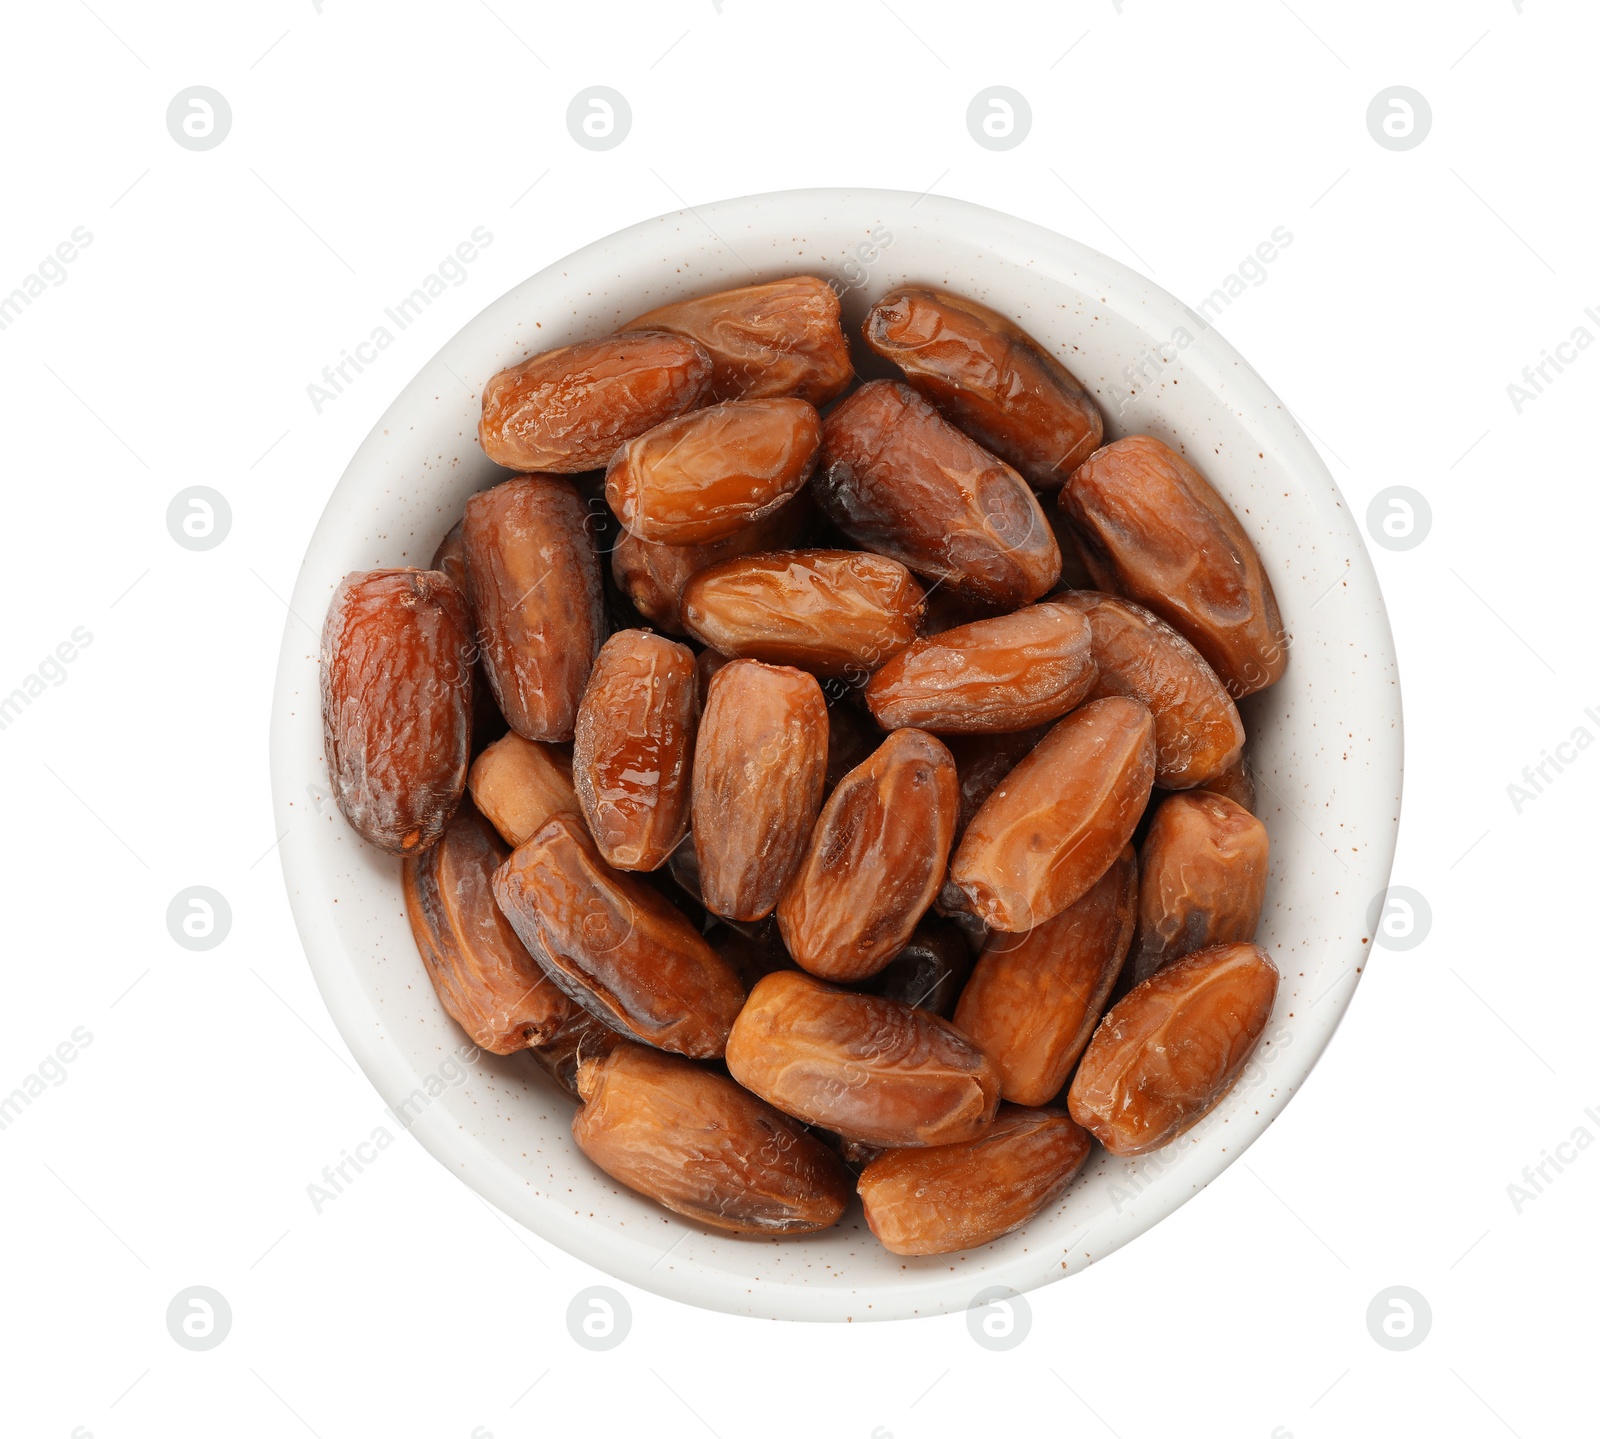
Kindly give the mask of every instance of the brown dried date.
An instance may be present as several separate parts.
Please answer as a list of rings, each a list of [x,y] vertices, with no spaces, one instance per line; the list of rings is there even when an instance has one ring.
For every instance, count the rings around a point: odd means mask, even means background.
[[[1257,946],[1242,943],[1217,946],[1188,955],[1138,985],[1112,1008],[1094,1034],[1069,1089],[1069,1113],[1116,1156],[1134,1156],[1159,1148],[1194,1125],[1217,1105],[1236,1081],[1261,1038],[1275,1000],[1279,974],[1269,957]]]
[[[556,813],[577,810],[578,804],[572,781],[571,760],[561,749],[543,742],[527,740],[512,730],[485,749],[472,764],[467,783],[475,804],[513,849],[525,841]]]
[[[467,503],[464,526],[470,598],[485,669],[497,701],[511,728],[531,740],[564,741],[572,738],[578,705],[605,632],[604,603],[597,558],[589,541],[584,504],[570,481],[528,474],[474,495]]]
[[[484,669],[475,654],[472,685],[472,722],[471,751],[475,755],[508,732],[508,726],[496,703]],[[440,543],[428,568],[444,573],[458,588],[465,599],[470,593],[467,577],[463,522],[458,520]]]
[[[320,691],[325,757],[334,798],[347,821],[365,839],[391,853],[406,856],[426,849],[440,838],[465,788],[472,720],[471,688],[475,649],[466,602],[455,584],[439,571],[396,569],[353,573],[340,583],[327,614],[321,639]]]
[[[867,1144],[898,1147],[950,1144],[974,1137],[992,1121],[998,1102],[998,1074],[990,1060],[943,1019],[895,1001],[834,988],[797,971],[779,971],[756,984],[729,1037],[726,1059],[732,1078],[788,1114]]]
[[[1044,922],[1080,898],[1107,870],[1133,834],[1151,792],[1154,773],[1153,725],[1149,712],[1135,700],[1113,697],[1089,702],[1060,721],[1004,779],[970,822],[950,864],[950,880],[941,899],[946,908],[967,908],[995,929],[1020,933]]]
[[[420,855],[408,857],[403,864],[403,889],[410,926],[431,980],[445,1010],[479,1047],[499,1055],[549,1043],[577,1009],[526,950],[497,906],[492,889],[493,874],[511,851],[470,803],[460,805],[439,843]]]
[[[922,576],[947,583],[963,597],[1011,609],[1042,597],[1058,579],[1062,561],[1053,533],[1023,477],[946,421],[907,384],[879,379],[863,385],[833,411],[824,424],[823,455],[811,485],[820,506],[837,527],[858,544],[899,561]]]
[[[839,298],[829,285],[815,277],[799,276],[676,302],[644,314],[621,329],[671,331],[698,341],[712,359],[712,378],[706,399],[711,402],[793,395],[819,407],[840,395],[854,376],[847,343],[841,327]]]
[[[971,946],[955,924],[930,914],[921,919],[905,947],[871,980],[870,992],[926,1011],[949,1020],[973,969]]]
[[[1130,964],[1134,984],[1193,951],[1221,944],[1253,940],[1260,920],[1268,875],[1269,841],[1264,824],[1226,797],[1197,790],[1169,796],[1157,809],[1141,848],[1137,931]]]
[[[1232,696],[1199,652],[1172,627],[1141,605],[1095,591],[1070,591],[1056,600],[1079,611],[1089,623],[1098,677],[1090,694],[1095,698],[1121,694],[1142,702],[1151,712],[1155,728],[1157,786],[1184,790],[1216,778],[1238,759],[1246,735]]]
[[[573,751],[573,780],[579,806],[605,862],[620,870],[650,871],[660,867],[687,833],[698,708],[696,658],[689,648],[646,630],[632,629],[613,634],[601,648],[578,710]]]
[[[866,761],[844,776],[823,807],[800,864],[777,906],[776,917],[786,947],[802,969],[831,980],[851,983],[880,971],[905,945],[941,886],[953,838],[959,799],[955,764],[941,741],[916,729],[895,730]]]
[[[798,1124],[725,1077],[682,1058],[623,1042],[603,1057],[583,1059],[576,1076],[583,1106],[573,1118],[572,1133],[580,1151],[614,1179],[683,1216],[719,1229],[754,1234],[811,1233],[838,1222],[850,1198],[850,1179],[836,1155]]]
[[[1133,848],[1127,845],[1115,863],[1079,901],[1024,935],[992,934],[955,1010],[954,1024],[993,1059],[1000,1073],[1002,1097],[1017,1104],[1044,1105],[1060,1093],[1091,1036],[1108,1001],[1134,935],[1138,890],[1138,871]]]
[[[591,339],[531,357],[494,375],[484,387],[478,437],[484,451],[492,461],[515,470],[575,473],[603,467],[620,446],[701,402],[710,382],[713,364],[705,351],[689,337],[661,332],[642,332]]]
[[[1104,423],[1095,402],[1081,383],[1031,336],[1009,319],[971,300],[939,290],[904,285],[889,292],[870,310],[863,327],[864,339],[875,352],[899,366],[913,386],[949,420],[1016,469],[1035,487],[1056,489],[1102,441]]]
[[[665,422],[619,449],[607,466],[606,501],[628,532],[644,540],[676,545],[703,545],[724,539],[781,509],[810,477],[820,449],[823,423],[815,408],[801,399],[777,398],[715,405]]]
[[[611,570],[615,581],[647,622],[673,634],[687,634],[681,611],[684,589],[695,574],[722,561],[767,551],[788,549],[798,543],[817,515],[808,491],[802,490],[777,510],[724,539],[708,545],[674,546],[644,540],[623,532],[612,551]]]
[[[711,912],[734,920],[755,921],[768,916],[802,858],[822,801],[828,750],[828,713],[818,681],[801,670],[741,658],[724,666],[712,678],[693,769],[693,829],[702,901]]]
[[[869,673],[915,640],[923,593],[906,568],[890,558],[853,551],[789,550],[723,561],[693,575],[684,591],[682,612],[685,625],[694,637],[723,654],[794,666],[822,676]]]
[[[952,1253],[990,1243],[1030,1222],[1067,1188],[1084,1163],[1092,1147],[1089,1135],[1063,1111],[1002,1104],[993,1123],[975,1138],[932,1148],[892,1149],[872,1159],[861,1174],[857,1186],[870,1230],[891,1253],[908,1256]]]
[[[1253,545],[1226,502],[1187,461],[1153,436],[1130,436],[1097,450],[1074,473],[1059,497],[1083,542],[1084,557],[1099,589],[1120,594],[1152,609],[1194,645],[1236,699],[1267,687],[1280,679],[1287,665],[1288,643],[1273,590]]]
[[[883,728],[917,727],[941,734],[1015,732],[1060,718],[1089,694],[1097,681],[1089,624],[1068,606],[1044,603],[952,628],[935,637],[919,639],[878,670],[865,689],[864,699]]]
[[[697,1058],[718,1057],[745,996],[736,974],[670,902],[647,884],[611,870],[601,858],[579,815],[556,815],[500,867],[493,880],[496,900],[522,941],[569,997],[605,1022],[649,1044]]]

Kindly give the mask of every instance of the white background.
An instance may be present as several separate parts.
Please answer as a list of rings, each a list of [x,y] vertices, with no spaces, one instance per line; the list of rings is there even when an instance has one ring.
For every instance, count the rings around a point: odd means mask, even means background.
[[[5,1252],[0,1304],[0,1430],[37,1436],[386,1435],[467,1439],[573,1430],[672,1435],[935,1436],[1010,1430],[1095,1436],[1547,1435],[1591,1432],[1598,1143],[1517,1204],[1507,1189],[1580,1127],[1600,1140],[1591,812],[1600,754],[1587,748],[1518,813],[1506,787],[1580,726],[1600,737],[1600,672],[1593,639],[1593,407],[1600,355],[1587,350],[1518,414],[1506,387],[1600,308],[1593,179],[1595,15],[1573,0],[1293,0],[1069,0],[1055,4],[699,1],[595,5],[276,0],[244,6],[94,2],[7,7],[0,106],[6,137],[0,295],[82,226],[93,240],[0,335],[10,579],[0,650],[0,695],[21,684],[80,625],[93,639],[0,735],[9,919],[0,1025],[0,1095],[83,1026],[93,1037],[0,1135]],[[605,1277],[502,1220],[404,1135],[319,1215],[306,1188],[385,1118],[322,1007],[297,944],[274,855],[265,737],[284,608],[309,533],[348,456],[396,391],[464,321],[512,284],[586,242],[650,214],[749,191],[830,184],[930,189],[1023,215],[1107,251],[1196,305],[1280,225],[1294,239],[1219,324],[1311,429],[1357,516],[1390,484],[1426,495],[1433,528],[1414,550],[1374,550],[1399,644],[1410,743],[1397,881],[1427,896],[1433,927],[1415,949],[1377,952],[1338,1036],[1279,1124],[1204,1194],[1109,1260],[1030,1296],[1031,1332],[1007,1353],[979,1347],[962,1317],[838,1327],[756,1324],[627,1290],[633,1328],[618,1348],[592,1354],[568,1336],[568,1301]],[[495,237],[456,286],[319,415],[305,388],[479,225]],[[608,153],[580,149],[564,124],[570,97],[600,83],[628,97],[633,130]],[[964,123],[971,96],[1000,83],[1029,98],[1032,133],[1008,153],[981,149]],[[194,954],[168,937],[167,902],[191,884],[225,894],[233,925],[220,947]],[[168,536],[167,503],[191,484],[222,491],[233,513],[225,543],[196,554]],[[1367,102],[1396,83],[1428,97],[1433,129],[1412,151],[1385,150],[1367,132]],[[228,97],[233,128],[212,151],[180,148],[164,122],[173,95],[200,83]],[[168,1335],[167,1303],[192,1284],[222,1292],[234,1317],[221,1346],[191,1353]],[[1424,1294],[1433,1322],[1419,1347],[1391,1353],[1368,1334],[1367,1304],[1393,1284]]]

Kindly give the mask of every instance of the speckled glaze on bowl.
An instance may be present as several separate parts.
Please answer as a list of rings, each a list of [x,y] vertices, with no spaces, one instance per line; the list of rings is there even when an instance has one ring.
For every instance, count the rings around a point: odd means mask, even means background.
[[[906,1260],[881,1249],[855,1207],[837,1228],[806,1239],[736,1238],[697,1227],[622,1189],[578,1154],[568,1131],[574,1107],[525,1056],[479,1058],[455,1084],[465,1037],[446,1016],[429,985],[404,916],[398,862],[359,841],[328,800],[320,730],[316,641],[297,617],[287,622],[274,700],[270,761],[284,875],[305,952],[335,1023],[384,1100],[441,1162],[501,1210],[580,1259],[641,1288],[712,1309],[771,1318],[864,1321],[965,1309],[983,1289],[1027,1290],[1076,1271],[1125,1244],[1207,1185],[1278,1116],[1328,1042],[1352,996],[1368,951],[1368,904],[1388,883],[1399,813],[1402,749],[1400,696],[1387,615],[1359,531],[1330,475],[1283,405],[1251,367],[1190,309],[1123,265],[1046,229],[968,203],[906,193],[817,189],[741,198],[653,219],[596,242],[534,276],[478,314],[406,387],[353,457],[316,528],[295,588],[292,610],[318,626],[339,578],[352,569],[425,564],[471,493],[506,476],[476,446],[477,389],[493,372],[530,354],[600,333],[670,300],[801,272],[838,280],[853,340],[868,306],[891,286],[911,280],[949,288],[1007,313],[1058,354],[1099,399],[1112,436],[1150,432],[1186,454],[1230,502],[1261,553],[1294,640],[1286,679],[1243,705],[1273,860],[1260,939],[1284,975],[1267,1036],[1237,1088],[1202,1124],[1160,1153],[1125,1162],[1097,1150],[1064,1198],[1015,1235],[963,1255]],[[885,372],[861,354],[863,375]]]

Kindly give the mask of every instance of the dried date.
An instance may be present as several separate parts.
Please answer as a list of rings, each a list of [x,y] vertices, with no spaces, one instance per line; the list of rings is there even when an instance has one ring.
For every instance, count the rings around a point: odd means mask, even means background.
[[[475,804],[513,849],[525,841],[556,813],[577,810],[578,804],[572,781],[571,759],[563,749],[543,742],[527,740],[512,730],[488,747],[475,759],[469,772],[468,787]]]
[[[1214,1108],[1233,1086],[1261,1038],[1274,1003],[1280,975],[1270,959],[1259,947],[1241,942],[1194,952],[1141,983],[1111,1009],[1093,1036],[1069,1088],[1069,1113],[1116,1156],[1134,1156],[1159,1148],[1190,1128]]]
[[[947,292],[914,285],[892,289],[870,310],[862,330],[868,346],[903,370],[910,384],[954,424],[1013,467],[1034,487],[1055,489],[1101,444],[1104,423],[1094,400],[1071,373],[1018,325],[983,305]]]
[[[570,998],[607,1023],[649,1044],[700,1059],[719,1056],[745,993],[733,969],[674,906],[648,884],[612,870],[604,862],[578,815],[556,815],[500,867],[494,878],[495,899],[523,943]]]
[[[583,1059],[576,1078],[583,1105],[572,1121],[572,1133],[581,1152],[616,1180],[683,1216],[718,1229],[751,1234],[810,1233],[838,1222],[850,1198],[850,1179],[837,1157],[799,1124],[723,1076],[678,1057],[624,1042],[602,1057]]]
[[[347,822],[365,839],[392,854],[417,854],[437,842],[462,796],[466,781],[472,718],[471,690],[475,648],[466,603],[456,585],[438,570],[394,569],[351,574],[337,587],[321,637],[320,690],[325,756],[334,797]]]
[[[732,920],[757,921],[768,915],[800,863],[822,802],[828,750],[828,713],[818,681],[801,670],[741,658],[724,666],[712,677],[693,770],[693,831],[701,896],[709,911]]]
[[[603,467],[621,445],[701,403],[711,380],[712,362],[705,350],[687,336],[655,331],[589,339],[537,355],[495,374],[484,387],[478,435],[481,447],[493,462],[514,470],[576,473]]]
[[[904,946],[940,888],[949,855],[959,801],[955,765],[944,745],[923,731],[904,729],[893,732],[866,761],[844,776],[823,807],[797,870],[777,905],[776,918],[787,949],[803,969],[830,980],[853,983],[881,970]]]
[[[734,1079],[784,1112],[863,1143],[899,1147],[949,1144],[976,1137],[993,1119],[998,1102],[998,1074],[989,1058],[946,1022],[924,1011],[890,1000],[834,988],[797,971],[779,971],[756,984],[730,1035],[725,1060]]]
[[[572,739],[578,705],[605,632],[604,603],[597,558],[589,541],[584,504],[570,481],[529,474],[474,495],[466,506],[464,531],[470,598],[486,672],[501,710],[513,730],[532,740],[563,741]]]
[[[647,871],[659,868],[687,833],[698,714],[696,658],[687,647],[645,630],[631,629],[612,635],[601,648],[578,710],[573,753],[573,776],[578,804],[604,860],[617,869]]]

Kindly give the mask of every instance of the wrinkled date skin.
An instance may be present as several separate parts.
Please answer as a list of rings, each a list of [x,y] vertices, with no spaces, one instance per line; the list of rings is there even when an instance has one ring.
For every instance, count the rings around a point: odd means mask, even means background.
[[[1245,754],[1241,753],[1238,759],[1218,776],[1203,783],[1200,788],[1227,798],[1253,814],[1257,807],[1257,793],[1251,769]]]
[[[756,921],[770,914],[802,858],[822,801],[828,754],[828,711],[817,679],[801,670],[742,659],[727,664],[713,676],[695,758],[693,777],[693,829],[702,901],[712,913],[735,920]]]
[[[949,629],[936,637],[919,639],[875,672],[863,695],[874,716],[885,729],[917,727],[941,734],[1015,732],[1060,718],[1091,693],[1097,675],[1088,623],[1071,607],[1045,603]]]
[[[565,741],[572,738],[578,705],[605,632],[604,601],[597,558],[589,540],[584,503],[570,481],[529,474],[475,495],[467,502],[464,527],[470,598],[486,672],[500,708],[512,730],[532,740]]]
[[[785,945],[801,968],[832,981],[853,982],[877,973],[901,950],[940,889],[953,838],[959,799],[955,763],[941,741],[919,730],[905,729],[893,732],[866,761],[843,777],[823,808],[798,869],[779,902],[775,913]]]
[[[1274,684],[1286,670],[1289,647],[1272,586],[1246,533],[1217,491],[1179,455],[1153,436],[1131,436],[1097,450],[1074,473],[1059,497],[1082,541],[1085,560],[1098,588],[1130,598],[1156,612],[1194,645],[1236,699]]]
[[[949,1020],[974,966],[970,946],[956,925],[929,914],[919,923],[905,947],[872,980],[870,991]]]
[[[1154,720],[1158,787],[1185,790],[1217,778],[1239,759],[1246,735],[1232,696],[1197,650],[1173,628],[1140,605],[1095,591],[1071,591],[1057,601],[1081,613],[1089,624],[1098,677],[1090,696],[1122,695],[1138,700],[1150,710]]]
[[[923,593],[905,566],[881,556],[854,551],[790,550],[725,561],[695,574],[685,587],[682,614],[690,634],[720,653],[798,667],[821,676],[867,675],[914,641],[923,606]]]
[[[715,405],[665,422],[618,450],[606,470],[606,500],[628,532],[644,540],[676,545],[703,545],[730,537],[749,524],[775,513],[805,484],[814,469],[821,444],[822,422],[815,408],[801,399],[779,398]]]
[[[1137,936],[1134,941],[1131,972],[1135,984],[1189,953],[1216,945],[1253,940],[1260,920],[1269,870],[1269,839],[1264,825],[1240,806],[1220,795],[1196,791],[1169,796],[1157,809],[1141,849]]]
[[[473,763],[468,778],[468,788],[478,809],[486,816],[512,848],[522,844],[554,814],[579,809],[572,779],[570,758],[560,747],[525,739],[512,730],[484,750]]]
[[[472,688],[472,723],[471,752],[476,755],[507,732],[508,727],[496,704],[493,693],[481,664],[475,658]],[[465,599],[470,593],[467,573],[462,521],[458,520],[440,543],[428,568],[444,573],[458,588]]]
[[[650,886],[608,869],[577,814],[557,815],[502,865],[494,877],[494,896],[519,937],[569,997],[612,1026],[652,1045],[697,1058],[719,1057],[745,994],[732,967],[711,948],[684,915]]]
[[[576,1076],[583,1106],[573,1118],[572,1133],[582,1153],[614,1179],[685,1217],[719,1229],[752,1234],[810,1233],[838,1222],[850,1198],[850,1177],[835,1154],[791,1119],[721,1075],[679,1057],[624,1043],[602,1058],[584,1058]]]
[[[1118,859],[1079,901],[1024,935],[992,934],[955,1011],[954,1024],[990,1056],[1001,1073],[1002,1098],[1023,1105],[1047,1104],[1060,1093],[1091,1036],[1108,1001],[1134,934],[1138,889],[1138,871],[1133,848],[1127,845]]]
[[[615,868],[646,872],[660,867],[687,833],[698,713],[696,656],[687,647],[645,630],[631,629],[617,632],[602,646],[578,711],[573,752],[573,778],[578,804],[604,860]]]
[[[511,853],[486,820],[469,804],[461,805],[439,843],[421,855],[407,858],[403,866],[403,887],[409,922],[430,978],[444,1008],[479,1047],[501,1055],[551,1042],[577,1009],[550,979],[517,937],[496,904],[492,888],[493,874]]]
[[[1149,712],[1135,700],[1113,697],[1087,703],[1059,722],[1003,780],[968,825],[950,865],[950,880],[941,899],[947,908],[966,908],[997,930],[1023,933],[1077,902],[1107,870],[1133,834],[1151,793],[1154,776],[1153,724]]]
[[[577,1082],[578,1065],[585,1059],[601,1058],[617,1045],[627,1042],[619,1033],[585,1010],[573,1006],[571,1016],[546,1043],[530,1048],[527,1053],[567,1096],[575,1100],[580,1098]]]
[[[1113,1007],[1093,1036],[1070,1087],[1069,1112],[1115,1156],[1135,1156],[1161,1147],[1202,1119],[1231,1089],[1262,1036],[1276,996],[1279,974],[1268,955],[1252,944],[1228,944],[1196,952],[1162,970],[1139,985]]]
[[[494,375],[484,387],[478,435],[482,450],[496,463],[515,470],[576,473],[604,467],[618,448],[655,426],[699,405],[710,383],[712,363],[706,352],[689,337],[660,332],[643,332],[587,340],[535,356]]]
[[[1102,443],[1103,420],[1094,400],[1071,373],[1018,325],[974,301],[933,289],[905,285],[889,292],[869,311],[862,332],[870,348],[902,369],[910,383],[948,419],[1013,467],[1036,488],[1056,489]]]
[[[616,583],[647,622],[672,634],[687,634],[682,615],[683,593],[691,578],[704,569],[724,561],[763,552],[790,549],[799,543],[817,516],[808,490],[802,490],[776,511],[713,544],[683,546],[660,544],[622,533],[611,553],[611,572]]]
[[[890,1000],[834,988],[797,971],[779,971],[761,980],[751,993],[729,1039],[726,1058],[732,1078],[786,1113],[866,1144],[901,1147],[950,1144],[973,1138],[992,1121],[998,1102],[998,1074],[989,1058],[946,1022],[924,1011]]]
[[[891,1253],[907,1256],[946,1254],[990,1243],[1026,1224],[1065,1191],[1090,1154],[1091,1140],[1087,1132],[1061,1111],[1002,1104],[992,1125],[973,1139],[932,1148],[892,1149],[872,1159],[861,1174],[857,1186],[870,1230]]]
[[[960,790],[960,803],[957,825],[957,840],[964,834],[972,819],[1003,779],[1049,732],[1051,725],[1042,725],[1014,733],[950,736],[946,742],[956,763]]]
[[[320,684],[325,756],[333,794],[346,820],[365,840],[397,856],[418,853],[437,842],[460,800],[466,781],[472,722],[472,673],[476,653],[466,602],[455,584],[439,571],[396,569],[350,574],[339,585],[327,615],[321,639]]]
[[[1048,521],[1022,476],[946,421],[907,384],[881,379],[863,385],[831,413],[824,425],[823,455],[811,485],[821,508],[840,530],[863,547],[898,560],[921,576],[946,582],[963,597],[1010,609],[1039,599],[1055,584],[1061,569],[1061,556]]]
[[[676,332],[697,341],[712,358],[712,378],[706,400],[714,402],[794,395],[820,408],[843,392],[855,375],[841,324],[839,298],[825,282],[814,277],[800,276],[689,299],[656,309],[622,327],[624,331],[651,330]]]

